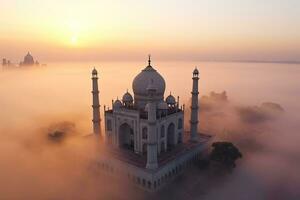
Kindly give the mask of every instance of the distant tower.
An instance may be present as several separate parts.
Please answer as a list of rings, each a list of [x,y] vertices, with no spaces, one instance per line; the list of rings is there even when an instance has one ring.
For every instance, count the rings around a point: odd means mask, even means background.
[[[101,136],[101,126],[100,109],[99,98],[98,81],[97,70],[94,68],[92,71],[92,85],[93,103],[92,107],[93,109],[93,130],[94,134]]]
[[[153,83],[153,82],[152,78],[151,81],[147,88],[150,100],[146,106],[146,109],[148,113],[148,127],[147,146],[147,161],[146,168],[149,169],[155,169],[158,167],[157,156],[157,143],[156,124],[156,105],[155,101],[152,100],[154,95],[155,95],[157,89],[155,87]]]
[[[198,128],[198,108],[198,94],[199,96],[198,88],[199,72],[197,68],[195,68],[195,69],[193,72],[193,78],[192,76],[193,81],[193,85],[191,95],[192,93],[191,111],[190,128],[190,139],[191,141],[195,141],[197,140]]]
[[[2,62],[2,66],[6,66],[7,65],[7,61],[6,58],[3,58]]]

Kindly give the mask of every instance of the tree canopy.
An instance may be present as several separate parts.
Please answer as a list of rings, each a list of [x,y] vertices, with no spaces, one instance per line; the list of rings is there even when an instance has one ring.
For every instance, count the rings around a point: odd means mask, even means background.
[[[213,149],[210,155],[210,160],[218,163],[229,169],[235,168],[236,165],[235,162],[237,159],[242,158],[242,155],[238,148],[233,145],[232,143],[228,142],[216,142],[212,144]]]

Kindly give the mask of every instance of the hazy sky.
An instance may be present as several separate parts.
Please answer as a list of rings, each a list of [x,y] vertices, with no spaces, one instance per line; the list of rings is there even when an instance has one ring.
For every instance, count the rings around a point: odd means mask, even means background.
[[[9,58],[14,62],[19,61],[30,50],[35,56],[44,61],[57,61],[116,59],[142,59],[150,52],[159,59],[205,60],[209,59],[226,60],[236,59],[271,60],[300,60],[300,0],[175,0],[154,0],[150,1],[132,0],[71,0],[0,0],[0,56]]]

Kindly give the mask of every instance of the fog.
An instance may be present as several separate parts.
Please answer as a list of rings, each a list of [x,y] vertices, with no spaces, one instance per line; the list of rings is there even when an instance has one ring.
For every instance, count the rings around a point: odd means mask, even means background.
[[[85,136],[91,134],[91,83],[90,74],[92,63],[82,63],[72,64],[60,63],[41,68],[16,69],[0,71],[0,181],[0,193],[2,199],[150,199],[200,199],[299,199],[300,172],[299,123],[299,74],[298,66],[284,66],[265,64],[247,64],[213,63],[200,63],[200,94],[208,96],[200,99],[200,131],[215,135],[215,141],[231,141],[239,148],[243,156],[232,173],[220,177],[195,167],[178,177],[176,181],[156,194],[148,194],[133,187],[125,180],[113,181],[111,177],[94,169],[92,161],[102,153],[97,138]],[[142,68],[141,63],[95,63],[103,67],[99,68],[100,104],[110,106],[112,98],[121,97],[128,87],[131,92],[131,81]],[[180,101],[186,104],[185,122],[189,120],[189,102],[191,86],[191,71],[196,63],[159,63],[157,68],[165,78],[167,85],[166,96],[172,89],[172,94],[181,96]],[[210,96],[211,91],[221,94],[225,89],[227,98],[215,99]],[[56,131],[64,132],[57,140],[52,134]],[[266,106],[265,102],[273,102]],[[178,73],[183,74],[179,78]]]
[[[219,199],[223,197],[230,197],[233,199],[298,199],[300,195],[298,188],[300,184],[299,168],[300,164],[300,150],[298,146],[300,139],[298,132],[300,127],[297,123],[298,120],[297,115],[290,111],[283,111],[280,105],[269,103],[257,106],[249,106],[245,107],[242,105],[233,104],[228,100],[215,100],[211,97],[207,98],[202,98],[202,108],[209,107],[205,104],[213,104],[209,108],[201,112],[200,117],[203,119],[202,128],[216,134],[216,140],[221,141],[231,141],[240,149],[243,154],[243,159],[238,162],[238,166],[233,173],[229,175],[223,181],[222,186],[207,195],[205,199]]]

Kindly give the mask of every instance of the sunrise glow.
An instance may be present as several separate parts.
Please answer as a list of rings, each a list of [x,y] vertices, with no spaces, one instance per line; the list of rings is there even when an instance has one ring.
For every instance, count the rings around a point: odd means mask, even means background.
[[[286,1],[253,1],[247,0],[242,2],[234,0],[192,1],[173,1],[167,0],[162,2],[157,0],[143,2],[134,0],[124,1],[97,1],[93,0],[88,2],[80,1],[53,1],[48,0],[42,1],[27,0],[29,1],[1,0],[0,29],[0,54],[4,54],[9,57],[16,57],[13,52],[21,56],[24,52],[31,51],[43,55],[50,53],[60,53],[62,59],[69,60],[77,54],[75,47],[86,49],[81,54],[83,60],[91,57],[95,59],[120,59],[126,55],[135,60],[149,51],[160,54],[160,59],[201,60],[299,60],[300,44],[299,38],[300,30],[299,18],[300,8],[299,1],[290,0]],[[45,56],[45,60],[51,60],[50,56]]]
[[[300,200],[300,133],[300,0],[0,0],[0,200],[157,200]]]

